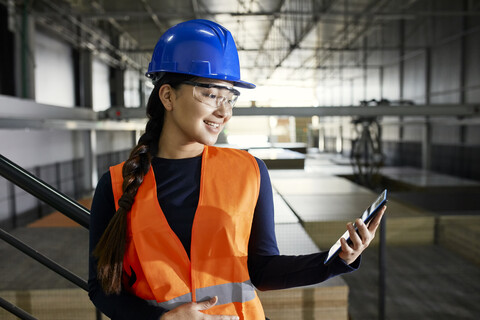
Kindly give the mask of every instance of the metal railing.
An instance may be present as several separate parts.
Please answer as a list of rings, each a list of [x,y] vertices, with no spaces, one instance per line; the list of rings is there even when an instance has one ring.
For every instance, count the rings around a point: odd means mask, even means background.
[[[26,191],[40,200],[41,200],[87,229],[89,228],[90,215],[89,210],[67,196],[41,180],[0,154],[0,175]],[[19,250],[81,288],[87,291],[87,282],[62,266],[27,245],[4,230],[0,228],[0,238]],[[0,306],[21,319],[31,320],[32,319],[37,319],[25,311],[0,297]],[[99,319],[99,313],[97,310],[97,319]]]
[[[5,178],[40,200],[41,200],[87,229],[89,228],[90,214],[89,210],[67,196],[33,175],[24,169],[0,154],[0,174]]]

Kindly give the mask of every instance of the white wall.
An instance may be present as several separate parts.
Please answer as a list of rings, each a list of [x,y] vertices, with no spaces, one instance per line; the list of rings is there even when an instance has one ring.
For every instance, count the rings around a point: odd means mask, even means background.
[[[37,130],[9,130],[1,129],[0,132],[0,149],[3,155],[23,167],[29,168],[77,158],[83,157],[82,140],[78,132],[70,131],[59,131],[55,130],[49,131],[45,130],[41,131]]]
[[[37,30],[35,36],[35,47],[34,51],[35,65],[35,89],[36,101],[40,103],[48,104],[67,107],[73,107],[75,103],[74,86],[74,66],[71,49],[69,45],[59,40],[52,38],[45,34]]]
[[[53,130],[12,130],[0,129],[0,148],[1,154],[23,167],[28,168],[81,158],[84,156],[83,143],[83,135],[82,131]],[[97,154],[103,154],[118,151],[126,150],[132,147],[132,133],[129,131],[97,131]]]
[[[137,70],[127,69],[124,74],[124,103],[126,107],[140,107],[140,90],[139,86],[140,76]]]
[[[105,110],[111,106],[110,92],[109,73],[109,66],[97,57],[94,57],[92,64],[92,93],[93,111],[101,111]]]

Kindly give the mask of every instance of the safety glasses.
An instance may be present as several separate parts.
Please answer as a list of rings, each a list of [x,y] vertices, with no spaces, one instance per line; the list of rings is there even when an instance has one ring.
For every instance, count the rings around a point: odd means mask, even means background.
[[[214,84],[209,84],[192,81],[185,81],[181,83],[193,86],[193,95],[195,99],[209,106],[214,108],[218,108],[222,104],[228,108],[233,108],[240,94],[238,90],[230,87]]]

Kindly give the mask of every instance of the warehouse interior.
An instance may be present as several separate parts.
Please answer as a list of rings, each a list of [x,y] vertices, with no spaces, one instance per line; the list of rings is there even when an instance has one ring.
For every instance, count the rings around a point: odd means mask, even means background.
[[[257,85],[255,90],[240,89],[241,94],[230,121],[216,145],[242,149],[263,160],[268,168],[274,192],[276,237],[281,254],[295,255],[327,250],[345,230],[345,224],[359,216],[384,188],[389,190],[388,210],[372,246],[363,254],[360,270],[312,286],[283,290],[258,292],[268,319],[477,319],[480,311],[480,175],[480,0],[165,0],[0,0],[0,221],[2,240],[0,244],[0,319],[108,319],[92,305],[85,290],[88,276],[88,212],[95,186],[109,167],[125,160],[146,127],[145,106],[153,86],[145,74],[157,40],[169,27],[192,18],[214,20],[232,31],[238,51],[242,78]],[[51,260],[75,275],[62,276],[48,267]],[[49,261],[40,263],[26,255],[31,251],[45,255]]]

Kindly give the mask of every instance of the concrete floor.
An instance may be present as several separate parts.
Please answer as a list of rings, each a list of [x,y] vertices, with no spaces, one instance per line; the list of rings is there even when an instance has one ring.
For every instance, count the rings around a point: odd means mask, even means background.
[[[385,319],[393,320],[416,319],[448,320],[455,319],[478,319],[480,311],[480,267],[437,245],[423,246],[387,247],[387,259]],[[350,287],[349,305],[349,312],[352,320],[369,320],[378,319],[378,255],[377,250],[368,250],[363,256],[362,266],[357,272],[342,277]]]

